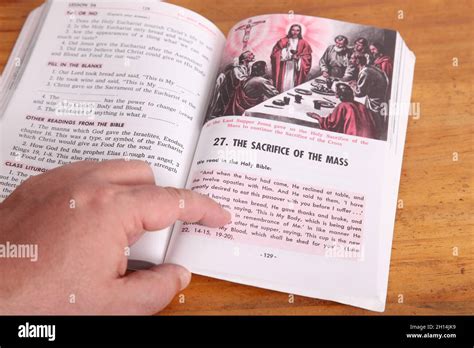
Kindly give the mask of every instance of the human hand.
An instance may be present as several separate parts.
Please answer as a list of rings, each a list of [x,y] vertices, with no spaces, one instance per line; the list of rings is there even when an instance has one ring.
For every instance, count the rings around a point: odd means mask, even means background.
[[[319,123],[321,119],[321,116],[318,114],[314,112],[307,112],[307,116],[317,120]]]
[[[177,220],[200,223],[210,227],[222,226],[230,221],[230,214],[209,198],[191,191],[156,186],[151,168],[144,162],[115,160],[100,162],[79,162],[54,169],[29,179],[17,188],[0,206],[0,244],[21,245],[37,245],[38,257],[36,262],[27,258],[0,258],[0,314],[152,314],[164,308],[178,292],[188,285],[191,275],[184,267],[170,264],[155,266],[148,270],[141,270],[125,275],[127,268],[126,249],[140,238],[143,232],[159,230],[171,225]]]
[[[355,89],[357,87],[357,83],[355,80],[351,80],[346,83],[353,89]]]

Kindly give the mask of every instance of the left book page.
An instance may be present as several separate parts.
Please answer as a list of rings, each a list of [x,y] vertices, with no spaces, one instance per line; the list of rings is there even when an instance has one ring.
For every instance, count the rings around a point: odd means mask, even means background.
[[[152,1],[129,2],[95,1],[50,1],[45,3],[39,29],[23,61],[19,63],[18,80],[3,96],[0,118],[1,143],[0,180],[0,201],[4,199],[22,182],[32,175],[36,175],[55,167],[79,160],[138,159],[147,161],[153,169],[157,183],[164,186],[184,186],[208,102],[208,94],[216,74],[225,38],[215,25],[196,13],[173,5]],[[157,263],[162,262],[170,231],[166,230],[159,233],[148,233],[132,247],[131,257]]]

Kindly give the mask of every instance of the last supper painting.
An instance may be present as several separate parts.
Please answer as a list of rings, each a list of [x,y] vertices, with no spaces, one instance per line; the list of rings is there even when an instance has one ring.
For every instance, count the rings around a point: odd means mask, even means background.
[[[291,123],[333,132],[381,140],[386,140],[390,115],[389,108],[392,91],[396,35],[395,31],[321,18],[287,14],[252,17],[234,26],[229,33],[208,109],[206,121],[223,116],[257,117]]]

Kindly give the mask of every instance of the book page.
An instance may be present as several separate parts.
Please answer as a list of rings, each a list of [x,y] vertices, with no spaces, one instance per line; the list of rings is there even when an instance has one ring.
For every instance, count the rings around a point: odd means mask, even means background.
[[[384,310],[393,223],[383,220],[394,216],[393,192],[397,192],[399,172],[392,173],[393,145],[399,142],[406,127],[407,109],[402,116],[390,113],[391,104],[401,94],[398,79],[393,79],[404,69],[401,65],[401,42],[393,31],[305,16],[271,15],[250,18],[237,24],[229,33],[214,92],[186,186],[211,197],[233,212],[233,220],[228,226],[215,229],[187,223],[176,227],[165,261],[180,263],[197,273],[289,293],[332,300],[378,311]]]
[[[53,1],[46,4],[47,12],[33,46],[22,64],[21,77],[1,117],[1,128],[0,198],[4,199],[14,188],[30,176],[41,173],[51,168],[79,160],[136,159],[147,161],[152,166],[158,185],[184,187],[208,101],[208,93],[215,77],[225,38],[212,23],[195,13],[173,5],[151,1],[132,2],[90,1],[73,2]],[[162,261],[169,233],[147,233],[132,249],[132,257],[154,262]]]

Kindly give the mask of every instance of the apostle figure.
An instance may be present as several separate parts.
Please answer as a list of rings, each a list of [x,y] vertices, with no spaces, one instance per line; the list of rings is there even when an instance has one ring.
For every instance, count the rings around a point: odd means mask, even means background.
[[[279,94],[278,90],[273,86],[272,81],[265,77],[267,64],[263,61],[257,61],[252,66],[251,74],[246,80],[241,82],[237,87],[233,96],[224,113],[224,115],[241,115],[248,109],[259,104],[265,100]]]
[[[367,39],[366,39],[362,37],[357,38],[354,43],[353,53],[357,53],[359,55],[364,55],[366,59],[367,63],[367,65],[372,65],[373,61],[373,57],[370,51],[369,46]]]
[[[253,52],[247,50],[240,54],[238,61],[238,64],[234,64],[233,67],[233,71],[234,75],[237,80],[241,81],[247,78],[250,74],[250,64],[255,60],[255,56]]]
[[[383,46],[379,43],[374,42],[370,44],[369,48],[371,52],[373,59],[374,59],[373,64],[380,69],[384,71],[390,81],[391,81],[393,69],[393,62],[390,56],[385,54]]]
[[[319,64],[322,75],[326,78],[330,77],[337,78],[347,81],[353,80],[357,78],[357,74],[354,70],[355,68],[349,64],[349,61],[352,51],[348,46],[348,38],[342,35],[335,36],[335,44],[328,46],[326,50],[320,59]]]
[[[312,51],[311,47],[307,41],[302,38],[302,27],[298,24],[293,24],[290,28],[286,36],[278,41],[273,48],[271,56],[272,72],[272,76],[275,87],[278,91],[283,92],[292,88],[305,82],[312,65]]]
[[[383,71],[373,66],[367,65],[367,61],[364,55],[359,55],[355,53],[351,56],[350,62],[352,66],[356,66],[359,71],[357,82],[352,82],[350,83],[356,97],[366,97],[365,105],[373,113],[379,130],[380,139],[385,140],[388,125],[387,112],[388,91],[389,83],[387,76]]]
[[[254,53],[250,51],[244,51],[239,57],[236,63],[228,65],[220,75],[218,76],[210,105],[209,104],[207,119],[220,116],[223,115],[234,94],[236,89],[240,82],[247,78],[250,74],[250,65],[255,59]]]
[[[307,115],[319,121],[320,129],[334,132],[376,139],[377,137],[377,132],[376,125],[373,114],[367,109],[365,105],[354,100],[354,95],[350,86],[344,83],[340,82],[336,84],[336,97],[341,101],[327,117],[323,117],[313,112],[308,112]]]

